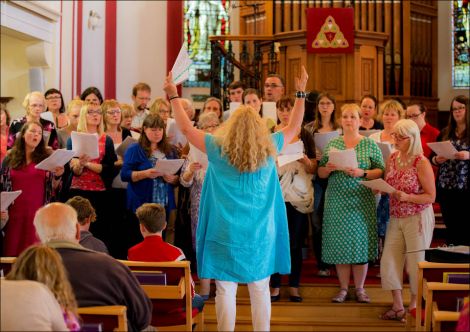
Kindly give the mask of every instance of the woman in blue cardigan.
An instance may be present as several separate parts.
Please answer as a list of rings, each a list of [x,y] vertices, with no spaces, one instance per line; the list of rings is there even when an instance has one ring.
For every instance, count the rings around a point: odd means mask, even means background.
[[[131,145],[127,150],[124,156],[124,160],[121,172],[121,177],[122,181],[128,182],[127,191],[127,208],[133,213],[135,220],[135,243],[141,242],[141,236],[139,231],[138,222],[135,216],[135,212],[138,207],[145,203],[156,203],[160,204],[166,208],[167,216],[171,210],[176,208],[173,186],[179,182],[179,175],[165,175],[161,173],[154,168],[157,161],[161,159],[174,159],[178,158],[176,150],[168,143],[165,130],[165,124],[162,118],[158,115],[150,114],[144,120],[141,135],[138,142]]]

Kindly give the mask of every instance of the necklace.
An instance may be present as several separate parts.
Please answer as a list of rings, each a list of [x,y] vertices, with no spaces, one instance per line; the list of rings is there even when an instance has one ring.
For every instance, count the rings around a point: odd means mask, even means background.
[[[411,160],[411,158],[409,157],[405,157],[407,158],[403,160],[402,158],[402,154],[400,152],[397,157],[397,162],[401,169],[402,168],[407,167],[409,164]]]

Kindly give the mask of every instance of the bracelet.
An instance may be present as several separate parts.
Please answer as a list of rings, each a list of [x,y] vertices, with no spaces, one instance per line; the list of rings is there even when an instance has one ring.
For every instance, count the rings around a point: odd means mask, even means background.
[[[174,95],[176,96],[169,97],[169,101],[170,101],[174,99],[181,98],[177,95]]]
[[[303,91],[298,91],[295,93],[295,97],[298,98],[306,98],[306,93]]]

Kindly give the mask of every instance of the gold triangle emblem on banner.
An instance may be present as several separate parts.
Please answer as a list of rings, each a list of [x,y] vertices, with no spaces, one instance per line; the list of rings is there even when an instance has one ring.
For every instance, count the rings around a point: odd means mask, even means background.
[[[312,48],[349,48],[349,43],[345,38],[339,27],[332,16],[328,16],[325,21],[312,44]]]

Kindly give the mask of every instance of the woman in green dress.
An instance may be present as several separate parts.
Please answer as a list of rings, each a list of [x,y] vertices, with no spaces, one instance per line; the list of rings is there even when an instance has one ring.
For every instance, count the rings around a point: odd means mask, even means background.
[[[382,177],[384,166],[381,152],[376,143],[372,140],[359,134],[360,121],[360,108],[355,104],[346,104],[341,109],[341,123],[344,135],[329,141],[319,165],[318,173],[321,178],[329,178],[325,196],[324,220],[323,229],[322,258],[325,263],[335,264],[340,285],[340,290],[336,296],[332,298],[333,302],[342,303],[347,299],[351,269],[356,290],[356,298],[358,302],[366,303],[371,302],[364,289],[364,284],[368,267],[368,262],[375,259],[377,252],[376,204],[374,194],[371,190],[360,184],[360,181],[376,179]],[[334,149],[339,150],[354,149],[357,157],[358,168],[342,167],[330,161],[330,155]]]

